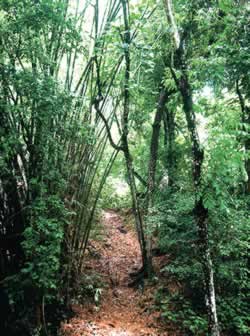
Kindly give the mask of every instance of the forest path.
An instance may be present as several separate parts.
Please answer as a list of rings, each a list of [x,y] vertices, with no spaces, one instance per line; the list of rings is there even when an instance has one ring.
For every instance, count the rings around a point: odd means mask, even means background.
[[[139,247],[135,232],[124,226],[123,219],[119,213],[111,210],[103,212],[103,222],[105,233],[105,239],[99,243],[94,243],[95,257],[87,261],[87,269],[97,270],[102,276],[102,281],[106,284],[99,307],[97,308],[93,305],[75,306],[74,308],[76,315],[69,323],[63,325],[63,335],[68,336],[168,336],[167,332],[159,329],[154,315],[150,312],[153,302],[153,295],[151,290],[136,289],[128,287],[130,280],[129,273],[140,269],[141,264]]]

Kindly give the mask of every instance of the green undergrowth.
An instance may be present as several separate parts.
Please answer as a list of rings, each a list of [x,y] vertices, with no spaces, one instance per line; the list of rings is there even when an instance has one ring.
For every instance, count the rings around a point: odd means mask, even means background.
[[[203,283],[202,270],[197,247],[197,233],[192,214],[193,202],[192,195],[187,191],[180,194],[170,192],[164,193],[164,202],[159,201],[151,220],[157,223],[159,234],[159,246],[161,251],[170,255],[170,262],[161,269],[162,278],[167,279],[168,283],[179,283],[178,290],[173,291],[164,284],[158,291],[156,297],[156,305],[160,310],[165,321],[173,323],[181,329],[187,335],[207,335],[207,322],[205,304],[203,297]],[[227,211],[210,210],[210,243],[212,247],[211,251],[213,257],[217,307],[220,327],[224,335],[234,336],[239,335],[248,335],[250,331],[249,326],[249,269],[249,257],[247,251],[250,223],[249,219],[248,204],[246,200],[235,200],[227,203]]]
[[[82,304],[91,303],[89,304],[94,304],[95,308],[99,306],[101,302],[103,290],[105,289],[107,285],[103,279],[103,275],[102,274],[95,271],[89,274],[85,274],[77,285],[78,289],[74,299],[74,303]]]

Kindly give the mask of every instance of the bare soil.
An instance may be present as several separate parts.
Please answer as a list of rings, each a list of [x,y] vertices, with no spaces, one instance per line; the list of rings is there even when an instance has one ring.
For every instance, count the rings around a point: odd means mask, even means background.
[[[173,335],[164,330],[159,321],[159,317],[152,308],[154,299],[154,287],[136,288],[127,287],[131,280],[129,273],[140,269],[141,265],[140,251],[135,232],[124,225],[122,216],[117,212],[109,210],[104,213],[102,218],[105,234],[105,239],[99,243],[91,242],[91,246],[94,250],[94,256],[87,258],[85,267],[89,270],[94,270],[99,272],[102,276],[102,280],[106,285],[103,292],[100,305],[97,307],[93,304],[74,305],[75,317],[68,322],[62,325],[62,334],[65,336],[166,336]]]

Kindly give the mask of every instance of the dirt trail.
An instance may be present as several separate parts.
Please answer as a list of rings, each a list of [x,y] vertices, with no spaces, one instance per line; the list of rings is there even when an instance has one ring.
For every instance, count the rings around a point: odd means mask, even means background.
[[[152,304],[153,298],[151,293],[147,291],[143,293],[142,289],[136,289],[128,287],[128,284],[131,280],[128,274],[132,271],[138,270],[141,265],[139,248],[135,233],[131,230],[124,227],[121,216],[116,212],[109,210],[104,213],[103,220],[106,236],[104,241],[95,245],[95,251],[98,257],[87,262],[87,267],[97,270],[102,274],[103,280],[108,285],[102,296],[101,304],[98,311],[93,305],[75,306],[74,308],[76,315],[69,323],[63,325],[63,335],[68,336],[168,336],[167,332],[159,329],[155,317],[150,311]]]

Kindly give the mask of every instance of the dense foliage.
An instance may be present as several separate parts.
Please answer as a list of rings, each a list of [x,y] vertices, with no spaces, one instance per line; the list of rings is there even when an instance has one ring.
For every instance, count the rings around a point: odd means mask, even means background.
[[[57,307],[68,307],[73,297],[83,293],[95,293],[95,280],[90,285],[87,278],[80,281],[85,251],[96,220],[96,209],[103,207],[132,207],[143,260],[143,276],[153,278],[152,251],[156,248],[169,256],[169,263],[162,268],[161,287],[155,299],[165,321],[172,321],[184,335],[219,335],[219,329],[226,335],[249,335],[249,296],[248,292],[250,208],[250,104],[249,87],[250,56],[249,3],[243,0],[199,1],[172,0],[146,1],[109,0],[105,1],[29,0],[22,1],[2,0],[0,4],[0,281],[1,299],[7,320],[0,326],[5,333],[32,335],[48,333],[45,318],[46,312],[55,312]],[[129,185],[125,193],[119,193],[116,187],[117,181]],[[12,321],[16,322],[6,332],[7,324]],[[174,292],[168,285],[177,283]]]

